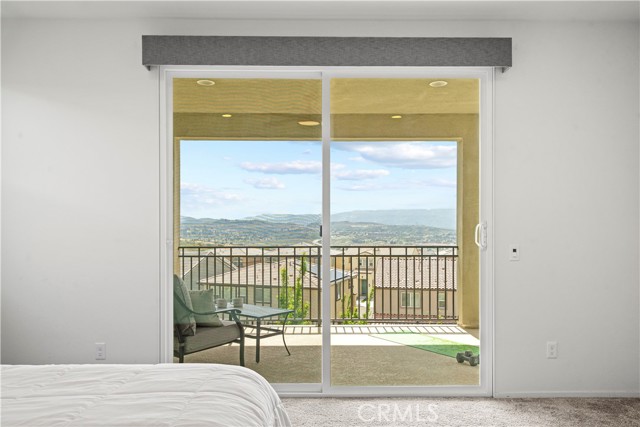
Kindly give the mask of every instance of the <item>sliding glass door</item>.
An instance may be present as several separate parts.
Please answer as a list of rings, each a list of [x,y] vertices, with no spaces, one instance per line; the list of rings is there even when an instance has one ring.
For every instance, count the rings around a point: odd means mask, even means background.
[[[245,335],[245,365],[259,373],[272,383],[321,383],[321,337],[318,330],[321,308],[320,249],[317,242],[320,238],[322,182],[321,130],[320,125],[321,97],[321,80],[311,78],[227,78],[199,77],[173,79],[174,205],[175,241],[174,273],[183,280],[193,299],[205,297],[209,302],[224,300],[230,308],[235,300]],[[185,356],[185,362],[239,364],[239,345],[224,345],[204,349]],[[185,337],[187,344],[215,331],[196,324],[194,337]],[[228,315],[221,312],[218,316],[228,320]]]
[[[472,232],[478,220],[478,79],[422,78],[335,78],[330,80],[331,118],[331,265],[335,270],[330,284],[332,305],[331,352],[331,386],[425,386],[478,385],[480,377],[476,359],[479,353],[478,323],[461,326],[462,312],[467,319],[478,315],[479,306],[461,304],[462,287],[478,301],[478,249],[474,245],[464,246],[464,237]],[[459,354],[471,355],[474,366],[456,361]]]
[[[245,365],[263,375],[282,392],[321,392],[331,394],[486,394],[489,388],[487,315],[480,333],[481,307],[489,306],[482,285],[486,254],[476,246],[476,226],[482,220],[481,182],[482,130],[481,101],[488,91],[490,73],[415,71],[382,73],[378,71],[329,69],[318,72],[256,71],[168,71],[172,172],[172,270],[194,294],[207,292],[208,298],[243,301],[241,317],[246,333]],[[185,357],[187,363],[205,362],[238,364],[238,346],[227,345],[199,351]]]

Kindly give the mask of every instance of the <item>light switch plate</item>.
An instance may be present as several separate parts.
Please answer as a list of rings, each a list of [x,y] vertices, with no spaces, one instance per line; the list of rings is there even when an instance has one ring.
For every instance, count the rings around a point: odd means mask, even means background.
[[[98,360],[106,360],[106,343],[95,343],[95,359]]]

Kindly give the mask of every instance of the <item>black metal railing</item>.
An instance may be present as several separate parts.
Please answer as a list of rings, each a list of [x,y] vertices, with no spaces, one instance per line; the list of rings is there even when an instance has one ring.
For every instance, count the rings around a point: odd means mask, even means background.
[[[397,323],[452,323],[458,319],[456,306],[458,246],[431,245],[427,246],[354,246],[332,247],[330,259],[331,323],[342,324]],[[317,246],[228,247],[200,246],[178,248],[179,273],[190,289],[213,289],[214,297],[230,299],[240,297],[250,304],[289,308],[294,310],[293,323],[321,324],[321,248]]]

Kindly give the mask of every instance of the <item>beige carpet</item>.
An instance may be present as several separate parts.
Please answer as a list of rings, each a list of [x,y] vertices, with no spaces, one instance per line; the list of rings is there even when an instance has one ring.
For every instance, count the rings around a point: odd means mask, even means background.
[[[282,398],[294,427],[444,426],[454,427],[640,427],[640,399],[500,399],[478,398]],[[452,358],[405,346],[356,346],[340,345],[332,348],[332,356],[334,361],[332,383],[342,385],[370,385],[391,384],[396,385],[477,384],[479,372],[478,367],[471,367],[467,364],[460,365]],[[249,344],[246,349],[247,366],[264,376],[272,383],[321,382],[320,345],[290,345],[292,355],[288,356],[281,344],[276,345],[266,345],[261,348],[261,363],[255,364],[255,346]],[[238,345],[220,347],[188,356],[186,362],[238,364]]]
[[[282,398],[294,427],[368,427],[381,426],[502,427],[629,427],[640,426],[640,399],[501,399],[479,398],[424,398],[420,399],[392,398],[379,399],[319,398]]]
[[[467,364],[459,364],[453,358],[402,345],[359,346],[347,346],[341,345],[332,347],[332,385],[473,385],[479,382],[479,366],[473,367]],[[261,362],[257,364],[255,360],[255,346],[247,346],[245,352],[246,366],[259,373],[272,383],[319,383],[321,379],[321,346],[290,346],[291,356],[288,356],[282,345],[261,346]],[[239,346],[233,345],[216,348],[186,356],[185,363],[209,363],[238,364]]]

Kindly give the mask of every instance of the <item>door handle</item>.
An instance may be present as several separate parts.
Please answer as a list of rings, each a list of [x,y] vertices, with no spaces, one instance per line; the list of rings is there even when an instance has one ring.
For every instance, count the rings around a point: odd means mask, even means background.
[[[481,222],[476,225],[474,235],[475,243],[480,249],[481,250],[485,250],[487,246],[486,229],[486,224],[485,222]]]

